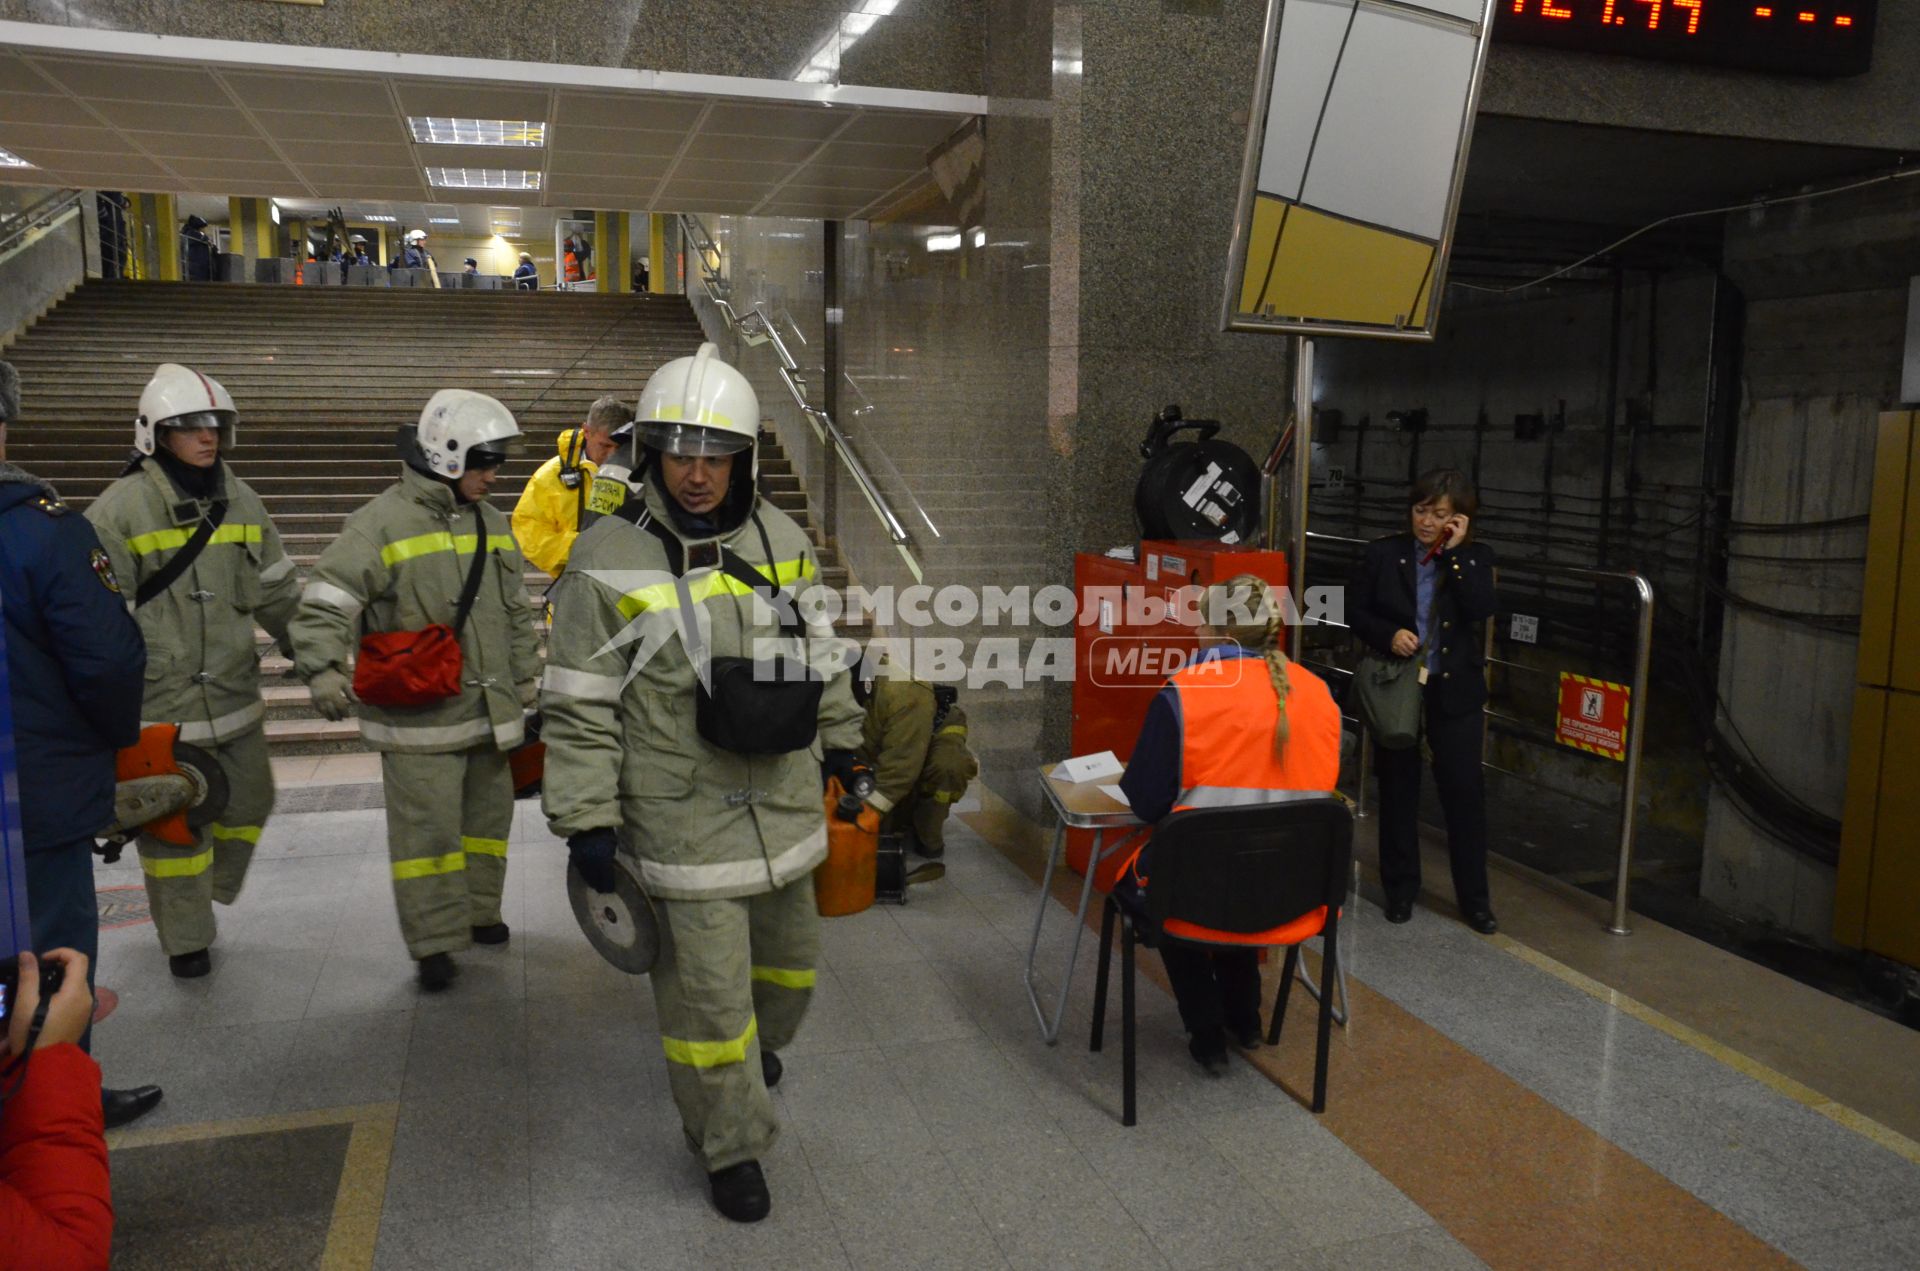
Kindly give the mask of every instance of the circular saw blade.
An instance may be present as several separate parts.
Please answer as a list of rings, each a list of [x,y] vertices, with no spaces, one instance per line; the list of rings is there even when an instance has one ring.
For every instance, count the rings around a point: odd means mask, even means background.
[[[211,753],[196,746],[176,741],[173,748],[175,766],[195,785],[195,797],[184,812],[188,826],[197,830],[218,820],[225,811],[229,800],[230,788],[224,770]]]
[[[658,957],[660,941],[656,914],[628,864],[619,859],[615,861],[615,890],[611,893],[596,892],[570,863],[567,872],[567,889],[576,920],[593,948],[613,966],[632,975],[648,974]]]

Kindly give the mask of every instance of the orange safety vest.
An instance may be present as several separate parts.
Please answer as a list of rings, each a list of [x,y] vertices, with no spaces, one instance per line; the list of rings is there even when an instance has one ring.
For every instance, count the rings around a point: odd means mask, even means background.
[[[1289,738],[1283,750],[1276,754],[1273,742],[1278,706],[1264,659],[1243,657],[1201,661],[1175,674],[1168,682],[1178,698],[1182,737],[1180,789],[1172,811],[1254,805],[1278,801],[1297,793],[1325,794],[1335,789],[1340,769],[1341,715],[1323,679],[1290,660],[1287,664]],[[1137,868],[1144,842],[1122,869],[1143,890],[1149,879]],[[1301,920],[1300,929],[1310,936],[1325,921],[1324,909]],[[1175,929],[1183,924],[1169,923],[1167,935],[1197,934]]]
[[[1287,662],[1289,741],[1277,755],[1272,742],[1278,706],[1264,660],[1247,657],[1204,661],[1178,672],[1168,682],[1178,695],[1183,739],[1180,787],[1174,810],[1268,803],[1275,792],[1332,792],[1337,782],[1340,763],[1341,718],[1327,685],[1320,677],[1291,661]]]
[[[582,271],[577,255],[571,251],[564,254],[564,277],[567,282],[583,281]]]

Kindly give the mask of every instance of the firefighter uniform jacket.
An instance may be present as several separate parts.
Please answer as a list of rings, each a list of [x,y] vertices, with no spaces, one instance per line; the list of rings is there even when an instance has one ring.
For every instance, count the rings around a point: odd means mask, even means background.
[[[778,617],[739,580],[703,565],[717,560],[714,539],[690,540],[673,528],[660,491],[649,478],[645,494],[648,513],[682,539],[689,572],[677,586],[662,542],[621,517],[605,516],[579,535],[569,568],[554,592],[555,611],[541,698],[546,759],[543,802],[553,832],[563,837],[593,828],[625,827],[649,894],[673,901],[755,896],[804,878],[825,858],[827,838],[819,767],[823,749],[854,750],[860,741],[862,717],[830,625],[807,624],[808,658],[828,676],[819,711],[819,731],[811,748],[782,754],[745,755],[713,747],[696,730],[694,665],[678,631],[683,601],[705,611],[705,643],[713,656],[755,656],[755,642],[779,639]],[[718,540],[779,586],[802,593],[817,577],[810,541],[789,516],[756,499],[772,560],[751,520]]]
[[[525,486],[512,514],[512,530],[526,558],[536,567],[557,578],[566,566],[597,467],[585,457],[582,430],[570,429],[559,434],[558,453],[539,468]],[[562,477],[570,469],[579,476],[575,486],[568,488]]]
[[[349,675],[361,632],[410,631],[437,623],[451,626],[475,550],[483,550],[491,557],[461,636],[463,692],[455,697],[420,707],[389,709],[363,703],[357,709],[361,735],[377,751],[447,754],[485,744],[507,751],[523,740],[523,714],[516,685],[537,680],[540,663],[533,607],[525,591],[522,558],[503,513],[486,504],[460,505],[449,485],[407,468],[399,481],[347,519],[340,537],[318,559],[291,627],[298,675],[307,680],[328,667]],[[476,505],[486,533],[481,545],[473,525]]]
[[[256,624],[283,644],[300,594],[301,581],[259,496],[223,463],[215,496],[198,500],[180,491],[158,462],[149,459],[108,487],[85,513],[96,529],[130,604],[143,581],[156,575],[188,542],[217,499],[226,502],[225,516],[191,566],[163,592],[135,611],[147,648],[143,717],[145,723],[178,723],[181,742],[222,743],[261,726],[265,713],[259,682]]]

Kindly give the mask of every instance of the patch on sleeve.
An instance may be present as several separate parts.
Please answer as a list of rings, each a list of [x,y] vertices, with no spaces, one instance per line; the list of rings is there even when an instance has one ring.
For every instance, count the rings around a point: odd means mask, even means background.
[[[109,591],[117,595],[121,593],[121,588],[111,564],[110,558],[104,549],[95,546],[90,553],[90,564],[95,574]]]

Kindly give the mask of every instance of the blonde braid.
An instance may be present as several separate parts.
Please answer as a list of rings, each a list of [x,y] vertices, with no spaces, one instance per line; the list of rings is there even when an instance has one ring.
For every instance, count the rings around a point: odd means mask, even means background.
[[[1273,742],[1276,755],[1283,752],[1290,735],[1288,704],[1290,685],[1287,674],[1288,659],[1283,648],[1284,615],[1268,583],[1256,575],[1244,574],[1233,577],[1220,586],[1228,598],[1244,596],[1252,602],[1248,611],[1254,622],[1238,623],[1223,619],[1210,622],[1222,635],[1244,649],[1262,653],[1276,697],[1277,711]],[[1263,623],[1257,616],[1265,612]]]

